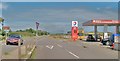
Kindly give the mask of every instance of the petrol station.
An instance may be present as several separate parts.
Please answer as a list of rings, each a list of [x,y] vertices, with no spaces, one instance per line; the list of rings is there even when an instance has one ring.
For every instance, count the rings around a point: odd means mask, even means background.
[[[104,31],[103,29],[104,33],[108,32],[108,26],[116,26],[116,30],[115,28],[116,32],[115,31],[116,35],[119,31],[120,21],[116,20],[91,20],[89,21],[88,21],[84,23],[83,22],[83,26],[94,26],[94,30],[95,36],[97,35],[97,27],[100,26],[104,26]],[[95,37],[95,38],[96,38],[96,37]]]
[[[120,20],[100,20],[100,19],[99,20],[90,20],[90,21],[85,22],[82,24],[83,26],[94,26],[94,33],[95,35],[94,36],[95,36],[95,39],[97,40],[97,28],[98,26],[104,26],[103,32],[104,34],[103,34],[104,36],[103,36],[103,39],[105,38],[105,33],[107,33],[108,32],[108,26],[115,26],[116,28],[114,34],[118,34],[119,31],[120,31],[119,29],[119,26],[120,26]],[[116,40],[118,40],[117,43],[119,43],[120,41],[119,40],[120,38]],[[119,41],[119,42],[118,41]]]

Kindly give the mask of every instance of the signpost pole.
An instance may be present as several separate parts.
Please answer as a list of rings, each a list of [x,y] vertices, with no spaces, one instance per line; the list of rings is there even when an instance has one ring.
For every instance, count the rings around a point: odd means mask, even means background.
[[[18,45],[18,57],[19,61],[22,61],[20,60],[21,58],[21,40],[19,38]]]

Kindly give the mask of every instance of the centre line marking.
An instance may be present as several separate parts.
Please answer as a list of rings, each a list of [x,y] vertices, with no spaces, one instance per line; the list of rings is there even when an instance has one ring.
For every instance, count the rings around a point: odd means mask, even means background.
[[[80,58],[78,56],[71,52],[69,52],[69,53],[77,58]]]
[[[50,49],[53,49],[54,46],[47,46],[49,45],[45,46]]]
[[[61,45],[57,44],[59,47],[63,47]]]
[[[75,54],[71,52],[66,49],[65,50],[72,55],[77,58],[78,58],[80,57]]]

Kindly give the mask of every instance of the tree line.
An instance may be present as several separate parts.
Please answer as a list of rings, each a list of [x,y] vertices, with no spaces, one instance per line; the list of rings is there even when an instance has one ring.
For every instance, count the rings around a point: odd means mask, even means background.
[[[49,32],[40,30],[37,31],[35,30],[31,28],[23,30],[12,31],[10,30],[8,34],[10,35],[11,34],[19,34],[25,36],[35,36],[36,35],[36,31],[38,34],[38,36],[51,34]],[[4,36],[5,36],[5,31],[3,31],[1,35]]]

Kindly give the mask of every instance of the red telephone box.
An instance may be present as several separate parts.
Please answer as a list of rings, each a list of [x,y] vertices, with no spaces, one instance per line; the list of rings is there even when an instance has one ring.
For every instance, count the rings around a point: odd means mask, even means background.
[[[72,38],[75,42],[78,38],[78,27],[75,26],[71,28],[73,29],[71,30],[72,32]]]

